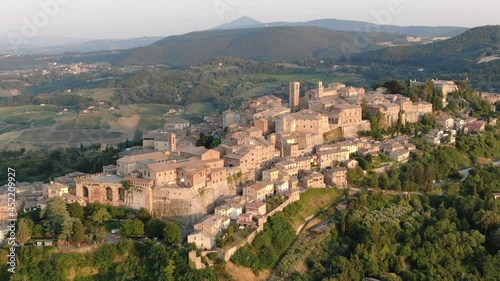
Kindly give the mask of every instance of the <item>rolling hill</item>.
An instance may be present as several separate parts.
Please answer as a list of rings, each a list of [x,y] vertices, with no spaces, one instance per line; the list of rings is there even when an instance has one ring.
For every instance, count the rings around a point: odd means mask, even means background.
[[[462,34],[447,40],[424,45],[404,46],[394,47],[378,50],[355,55],[351,58],[354,62],[367,63],[396,64],[400,64],[413,65],[422,67],[431,66],[437,66],[443,68],[459,68],[476,64],[480,59],[486,55],[500,54],[500,25],[496,26],[484,26],[471,29]]]
[[[216,57],[239,57],[259,61],[293,61],[311,58],[337,58],[355,53],[381,48],[376,43],[401,39],[401,36],[382,33],[366,35],[362,33],[335,31],[317,27],[268,27],[266,28],[238,29],[195,32],[177,36],[170,36],[146,47],[136,48],[124,53],[118,63],[129,65],[165,64],[175,66],[200,64]]]
[[[424,45],[394,47],[357,54],[350,57],[349,63],[355,63],[363,65],[375,65],[379,67],[390,69],[400,69],[409,67],[414,69],[421,68],[425,71],[421,73],[426,77],[438,77],[442,75],[450,74],[455,78],[460,77],[467,78],[472,85],[476,88],[480,88],[486,91],[500,91],[500,60],[484,60],[485,57],[493,58],[500,55],[500,26],[487,26],[474,28],[460,35],[447,40]]]
[[[221,30],[245,28],[277,27],[282,26],[305,26],[318,27],[340,31],[353,31],[357,32],[362,31],[378,31],[386,33],[407,35],[411,36],[432,37],[452,37],[460,34],[466,31],[468,28],[461,27],[445,26],[431,27],[433,26],[407,26],[379,25],[374,23],[359,21],[331,19],[321,19],[304,22],[277,22],[263,23],[248,17],[242,17],[232,22],[213,28],[216,30]]]

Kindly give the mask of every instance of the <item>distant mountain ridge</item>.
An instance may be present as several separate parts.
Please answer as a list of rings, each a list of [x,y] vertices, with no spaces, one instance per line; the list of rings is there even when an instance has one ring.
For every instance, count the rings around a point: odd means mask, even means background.
[[[353,53],[382,48],[375,43],[401,39],[401,36],[381,33],[374,37],[373,41],[367,42],[360,47],[357,41],[357,33],[331,30],[317,27],[270,27],[266,28],[234,29],[197,32],[168,37],[148,46],[133,49],[124,53],[117,63],[129,65],[164,64],[175,66],[181,66],[199,64],[218,57],[239,57],[259,61],[291,61],[312,58],[336,58]]]
[[[360,32],[374,32],[378,31],[386,33],[411,36],[432,37],[451,37],[463,33],[468,28],[458,27],[440,27],[410,26],[404,27],[385,25],[377,25],[372,23],[359,21],[331,19],[321,19],[304,22],[279,22],[263,23],[249,17],[242,17],[231,22],[226,23],[209,30],[210,31],[244,29],[255,29],[267,27],[318,27],[337,31]],[[30,39],[27,45],[22,45],[14,50],[12,44],[6,38],[0,38],[0,53],[22,54],[60,54],[68,52],[79,52],[77,53],[111,50],[119,50],[130,49],[149,45],[159,40],[163,40],[163,37],[146,37],[126,39],[90,40],[61,37],[50,37],[43,36]]]
[[[264,27],[293,26],[306,26],[319,27],[333,30],[342,31],[369,32],[382,32],[394,34],[400,34],[412,36],[431,37],[452,37],[460,34],[469,29],[464,27],[442,26],[435,27],[431,26],[406,26],[380,25],[368,22],[348,20],[328,19],[321,19],[304,22],[279,22],[263,23],[248,17],[242,17],[232,22],[221,25],[214,28],[211,30],[237,29],[242,28],[260,28]]]
[[[7,52],[5,53],[26,54],[60,54],[70,52],[79,53],[100,51],[107,50],[119,50],[130,49],[143,46],[147,46],[165,37],[139,37],[141,38],[121,39],[84,40],[70,39],[49,40],[44,38],[35,38],[29,41],[30,45],[20,45],[17,49],[13,49],[11,44],[5,40],[0,42],[0,53]]]

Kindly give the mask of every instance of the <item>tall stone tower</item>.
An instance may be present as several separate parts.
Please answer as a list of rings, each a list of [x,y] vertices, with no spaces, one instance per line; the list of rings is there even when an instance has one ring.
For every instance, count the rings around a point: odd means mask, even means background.
[[[323,93],[324,89],[323,83],[324,82],[320,81],[319,80],[317,88],[318,92],[318,98],[322,98],[323,97]]]
[[[300,82],[296,81],[294,81],[290,83],[289,99],[290,107],[292,112],[295,112],[299,110],[300,88]]]
[[[170,150],[171,152],[176,150],[177,149],[176,146],[176,134],[174,132],[170,132],[169,135],[169,140]]]

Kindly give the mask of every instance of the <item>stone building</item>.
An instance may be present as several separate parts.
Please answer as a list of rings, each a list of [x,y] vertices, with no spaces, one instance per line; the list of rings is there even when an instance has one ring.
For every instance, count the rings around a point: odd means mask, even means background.
[[[328,117],[323,115],[322,114],[307,110],[303,110],[298,112],[287,115],[277,120],[276,125],[276,132],[298,132],[318,134],[322,134],[330,130],[329,122],[328,121]]]
[[[85,198],[89,203],[96,204],[102,204],[116,206],[125,206],[126,193],[123,184],[126,180],[122,177],[115,175],[106,174],[102,173],[103,174],[87,175],[76,179],[76,196]]]
[[[249,202],[262,201],[273,196],[274,194],[274,187],[273,183],[265,181],[261,181],[263,182],[258,182],[245,188],[243,188],[243,198],[245,198],[245,200]]]
[[[347,187],[347,168],[331,168],[323,171],[325,183],[330,186],[334,186],[336,187],[343,188]]]
[[[117,174],[121,176],[127,176],[138,169],[138,165],[141,163],[149,163],[162,162],[166,162],[168,157],[164,153],[160,152],[152,152],[150,153],[141,154],[135,155],[125,156],[117,160]]]
[[[290,108],[292,112],[295,112],[299,110],[300,100],[300,82],[294,81],[290,83],[289,90],[289,102]]]

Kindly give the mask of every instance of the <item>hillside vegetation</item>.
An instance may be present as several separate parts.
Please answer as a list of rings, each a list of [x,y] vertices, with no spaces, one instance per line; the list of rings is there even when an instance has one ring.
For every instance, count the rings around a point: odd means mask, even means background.
[[[447,40],[425,45],[407,46],[402,46],[373,51],[353,56],[353,60],[357,62],[369,63],[404,64],[423,66],[430,66],[434,65],[455,67],[472,63],[477,63],[481,57],[487,54],[491,55],[497,53],[500,47],[500,25],[495,26],[486,26],[471,29],[460,35]]]
[[[443,79],[454,79],[459,75],[464,79],[468,79],[475,88],[480,88],[485,91],[497,91],[500,87],[500,60],[478,63],[482,59],[487,56],[492,56],[500,53],[500,25],[473,28],[460,35],[447,40],[424,45],[402,46],[383,49],[353,55],[349,61],[363,65],[373,65],[373,69],[363,75],[368,79],[373,79],[390,76],[394,78],[423,77],[431,77]],[[410,73],[406,68],[413,69]]]
[[[265,28],[208,31],[202,32],[195,32],[177,36],[171,36],[157,42],[150,46],[133,49],[122,57],[119,63],[127,65],[165,64],[174,66],[193,65],[200,64],[217,57],[238,57],[261,61],[293,61],[316,57],[323,58],[332,58],[344,56],[353,53],[380,48],[376,43],[395,40],[401,36],[380,33],[375,35],[365,36],[352,32],[334,31],[316,27],[270,27]]]

